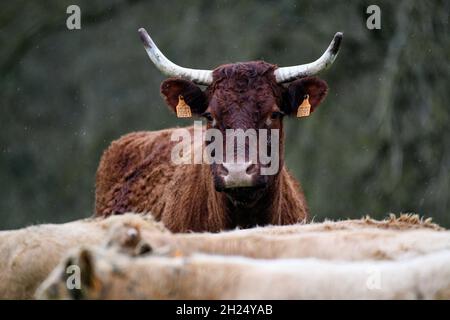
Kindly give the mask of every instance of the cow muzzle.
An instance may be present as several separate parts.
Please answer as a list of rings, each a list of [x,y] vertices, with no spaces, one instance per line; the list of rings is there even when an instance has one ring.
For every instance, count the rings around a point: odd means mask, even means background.
[[[249,169],[253,166],[251,162],[244,162],[240,163],[223,163],[223,166],[226,172],[223,176],[224,182],[224,188],[228,188],[249,187],[253,185],[253,180],[254,174],[249,173]]]
[[[232,189],[242,188],[257,187],[262,187],[264,183],[260,178],[262,178],[258,173],[258,166],[250,162],[225,163],[216,165],[215,180],[216,191],[224,191]]]

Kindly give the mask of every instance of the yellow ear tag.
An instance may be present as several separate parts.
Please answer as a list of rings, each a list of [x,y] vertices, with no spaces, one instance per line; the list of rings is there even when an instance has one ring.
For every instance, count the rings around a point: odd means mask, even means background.
[[[306,117],[310,115],[311,106],[309,102],[309,95],[307,94],[304,99],[300,106],[298,107],[297,116],[298,118],[302,117]]]
[[[178,249],[177,248],[173,254],[173,257],[183,257],[184,255],[182,251]]]
[[[181,95],[179,95],[179,99],[178,103],[176,107],[176,113],[178,118],[187,118],[192,117],[192,113],[189,105],[187,104],[186,103],[183,96]]]

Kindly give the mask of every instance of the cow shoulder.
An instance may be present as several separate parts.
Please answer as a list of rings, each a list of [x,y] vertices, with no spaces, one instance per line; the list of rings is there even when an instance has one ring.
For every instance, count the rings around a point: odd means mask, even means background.
[[[150,211],[151,204],[142,202],[144,197],[151,200],[151,195],[158,191],[157,185],[169,179],[173,169],[170,163],[171,144],[170,137],[172,130],[163,130],[151,132],[136,132],[128,134],[112,142],[103,154],[101,158],[96,177],[96,215],[107,215],[123,211]],[[135,206],[140,203],[140,207]]]

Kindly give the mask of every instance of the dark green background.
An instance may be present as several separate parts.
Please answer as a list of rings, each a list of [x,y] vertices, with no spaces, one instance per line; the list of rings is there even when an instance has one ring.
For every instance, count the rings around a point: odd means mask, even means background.
[[[380,218],[391,212],[418,212],[450,228],[450,98],[449,94],[450,72],[449,1],[293,1],[91,1],[1,1],[0,18],[0,229],[20,227],[34,223],[67,221],[91,215],[93,211],[95,171],[102,152],[111,141],[130,131],[161,129],[193,122],[179,120],[169,112],[159,94],[159,85],[164,78],[148,60],[137,33],[138,27],[145,27],[168,57],[180,65],[211,69],[223,63],[261,59],[284,66],[309,62],[320,56],[337,30],[345,32],[342,49],[334,65],[320,76],[330,84],[329,97],[309,119],[286,119],[287,132],[286,163],[303,185],[314,219],[358,217],[367,214]],[[66,9],[69,4],[78,4],[82,11],[82,30],[69,31],[66,27]],[[366,28],[366,9],[369,4],[378,4],[382,11],[382,30],[371,31]]]

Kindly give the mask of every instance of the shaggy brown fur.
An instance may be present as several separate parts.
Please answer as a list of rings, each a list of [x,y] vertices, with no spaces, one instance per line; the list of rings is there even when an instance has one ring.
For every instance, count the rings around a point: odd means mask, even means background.
[[[303,194],[298,184],[284,167],[281,171],[276,182],[266,190],[267,197],[254,208],[240,208],[233,205],[226,194],[215,191],[209,165],[171,165],[170,155],[172,143],[162,143],[170,140],[171,129],[155,132],[142,132],[130,134],[113,143],[103,156],[97,173],[96,207],[97,215],[107,216],[114,213],[134,212],[143,213],[151,212],[157,220],[161,220],[171,232],[204,231],[215,232],[240,226],[245,227],[251,223],[238,223],[241,218],[254,219],[254,224],[291,224],[303,221],[306,216],[306,206]]]
[[[275,224],[282,225],[295,223],[306,220],[308,211],[304,195],[299,185],[283,166],[284,143],[282,115],[295,114],[304,96],[308,93],[313,112],[324,98],[328,88],[325,82],[316,78],[305,78],[294,81],[287,88],[276,83],[273,73],[275,66],[262,62],[251,62],[221,66],[215,70],[213,83],[203,92],[191,82],[179,79],[168,79],[161,85],[161,91],[170,107],[175,110],[179,95],[183,95],[195,115],[200,115],[206,112],[217,121],[216,128],[224,132],[226,128],[241,129],[279,129],[281,139],[279,148],[280,160],[278,174],[271,176],[255,175],[255,184],[263,183],[264,189],[247,188],[218,192],[221,187],[220,177],[217,172],[219,165],[172,165],[171,160],[171,152],[174,145],[170,140],[173,129],[154,132],[138,132],[127,135],[112,143],[103,155],[97,172],[96,189],[96,216],[105,216],[127,212],[151,213],[160,220],[173,232],[200,231],[216,232],[237,227],[251,227],[257,225]],[[208,122],[208,129],[213,125]],[[256,164],[259,171],[261,164]]]

